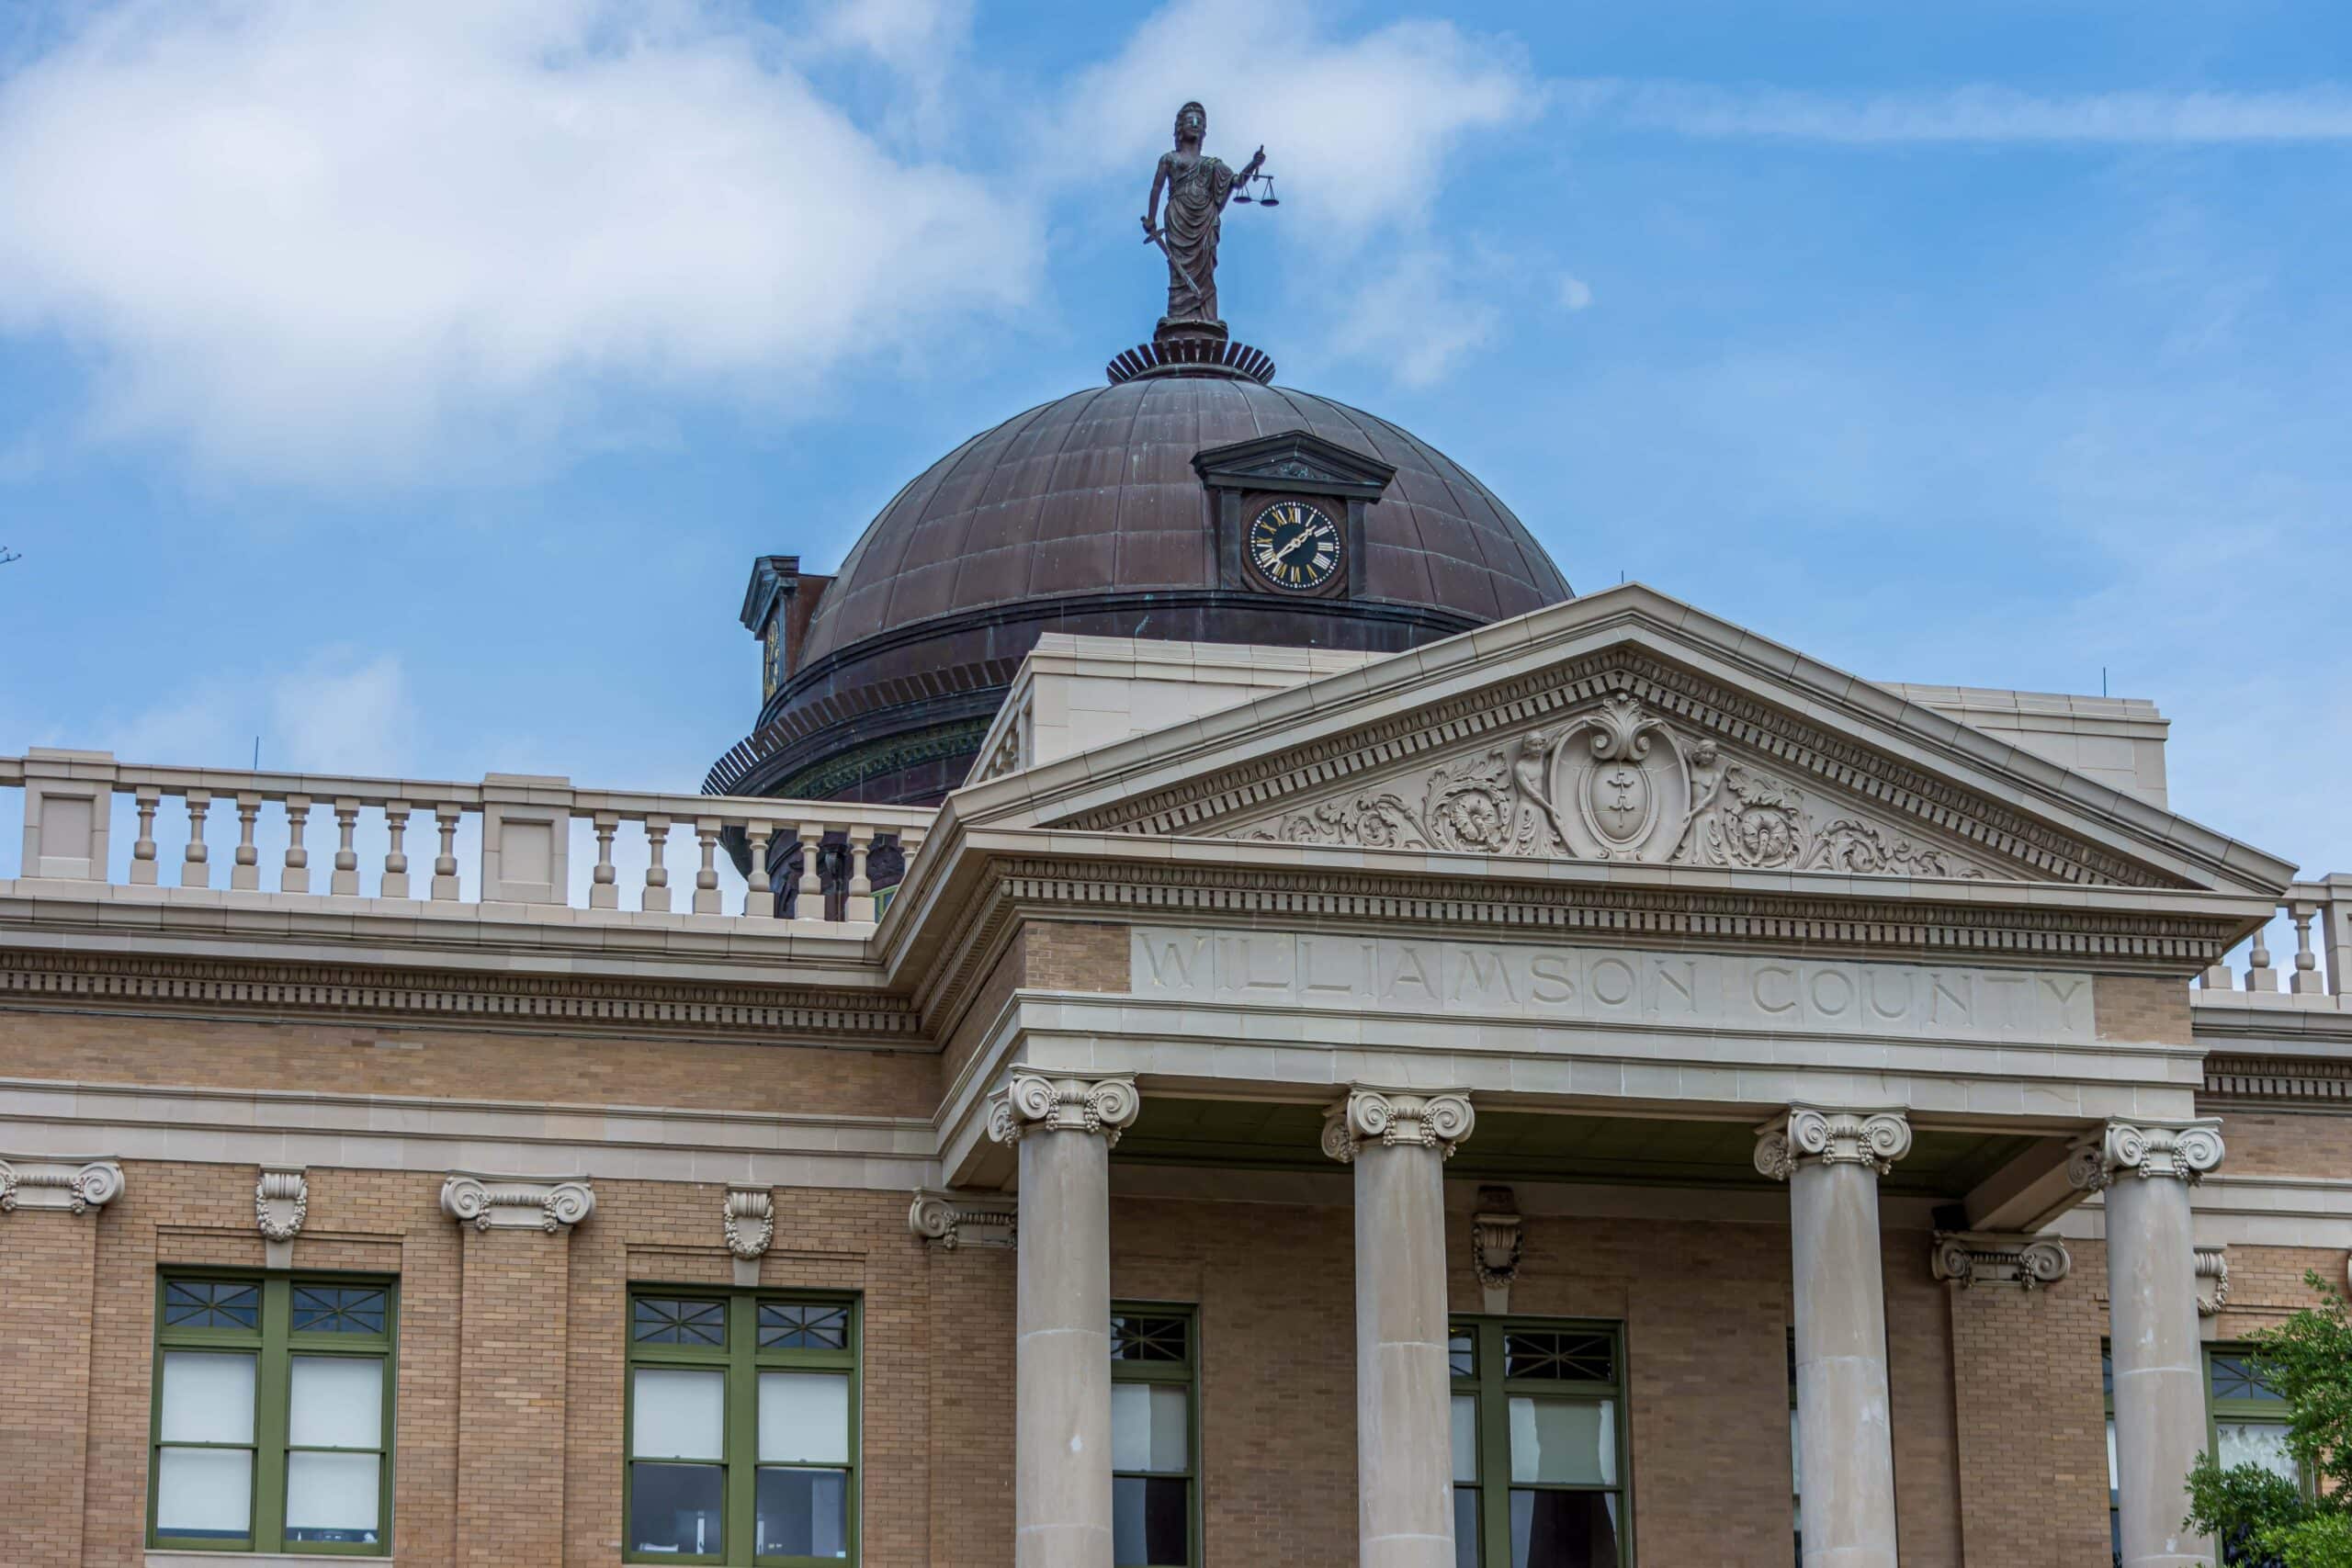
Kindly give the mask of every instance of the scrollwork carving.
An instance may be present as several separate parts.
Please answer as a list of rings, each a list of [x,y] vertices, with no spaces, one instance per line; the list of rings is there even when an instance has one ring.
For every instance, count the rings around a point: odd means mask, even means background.
[[[1956,1282],[1964,1289],[1982,1283],[2015,1285],[2028,1292],[2061,1281],[2071,1273],[2071,1254],[2059,1238],[1936,1232],[1931,1242],[1931,1271],[1936,1279]]]
[[[446,1179],[440,1196],[440,1208],[451,1218],[482,1232],[496,1229],[535,1229],[548,1234],[566,1233],[592,1214],[595,1202],[592,1187],[581,1180],[545,1181],[526,1179],[483,1179],[466,1173],[454,1173]]]
[[[2111,1120],[2101,1132],[2079,1142],[2070,1155],[2067,1168],[2069,1181],[2078,1190],[2097,1192],[2129,1172],[2143,1179],[2177,1179],[2193,1186],[2220,1164],[2225,1153],[2217,1119],[2201,1119],[2194,1122],[2135,1123]]]
[[[964,1246],[1012,1247],[1016,1240],[1016,1205],[1012,1200],[993,1194],[964,1194],[920,1190],[913,1194],[909,1213],[909,1227],[914,1235],[951,1251]]]
[[[1874,1111],[1824,1109],[1796,1104],[1783,1116],[1759,1129],[1754,1161],[1757,1170],[1775,1179],[1786,1179],[1804,1163],[1862,1165],[1882,1177],[1911,1149],[1912,1134],[1905,1114],[1899,1109]]]
[[[126,1182],[119,1165],[112,1159],[66,1160],[0,1158],[0,1213],[44,1209],[64,1210],[77,1215],[106,1205],[120,1194]]]
[[[1475,1113],[1465,1091],[1413,1092],[1356,1088],[1328,1110],[1319,1145],[1326,1155],[1344,1164],[1353,1162],[1364,1142],[1376,1141],[1384,1146],[1419,1146],[1438,1150],[1442,1158],[1450,1158],[1475,1126]]]
[[[257,1227],[266,1242],[287,1244],[300,1231],[307,1218],[308,1194],[307,1172],[302,1168],[288,1167],[263,1167],[256,1181],[254,1199]]]
[[[722,1235],[730,1254],[738,1259],[754,1260],[763,1256],[773,1242],[775,1232],[774,1195],[768,1189],[730,1188],[724,1198],[722,1212]]]
[[[993,1141],[1009,1145],[1040,1131],[1070,1131],[1102,1134],[1108,1147],[1115,1147],[1120,1134],[1134,1122],[1140,1110],[1139,1096],[1132,1079],[1121,1077],[1091,1080],[1052,1077],[1017,1066],[1010,1081],[991,1098],[988,1129]]]

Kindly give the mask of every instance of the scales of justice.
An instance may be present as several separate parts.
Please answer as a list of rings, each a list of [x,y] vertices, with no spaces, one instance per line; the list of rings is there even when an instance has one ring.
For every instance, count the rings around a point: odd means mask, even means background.
[[[1152,343],[1123,353],[1107,368],[1114,383],[1159,369],[1218,367],[1264,382],[1272,378],[1273,363],[1259,350],[1231,341],[1218,310],[1216,274],[1222,218],[1228,202],[1278,208],[1272,177],[1262,172],[1267,156],[1262,145],[1238,172],[1203,150],[1208,120],[1202,104],[1188,101],[1175,118],[1173,148],[1159,159],[1142,220],[1145,243],[1158,246],[1167,263],[1169,276],[1167,312],[1159,321]]]

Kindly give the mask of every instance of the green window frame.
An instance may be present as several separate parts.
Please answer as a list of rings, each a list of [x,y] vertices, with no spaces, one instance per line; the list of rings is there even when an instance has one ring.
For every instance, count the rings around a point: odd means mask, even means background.
[[[786,1566],[855,1563],[859,1554],[862,1437],[862,1314],[855,1295],[639,1283],[628,1290],[623,1439],[624,1556],[627,1562]],[[806,1546],[806,1551],[761,1551],[768,1543]]]
[[[2207,1429],[2205,1450],[2228,1468],[2255,1457],[2244,1450],[2244,1438],[2247,1428],[2274,1428],[2283,1435],[2289,1421],[2284,1398],[2269,1392],[2255,1376],[2250,1363],[2252,1347],[2235,1342],[2212,1342],[2201,1346]],[[2115,1561],[2120,1563],[2120,1496],[2116,1485],[2113,1370],[2111,1345],[2102,1342],[2102,1369],[2109,1483],[2110,1532]],[[2244,1560],[2234,1549],[2224,1547],[2224,1563],[2234,1564]],[[2224,1427],[2234,1429],[2230,1451],[2224,1451],[2222,1438]],[[2297,1465],[2297,1482],[2308,1490],[2312,1479]]]
[[[1202,1500],[1199,1481],[1198,1320],[1195,1307],[1182,1304],[1136,1302],[1114,1303],[1111,1320],[1113,1411],[1114,1568],[1196,1568],[1202,1558]]]
[[[379,1276],[334,1274],[267,1275],[221,1270],[173,1269],[157,1274],[146,1539],[151,1549],[366,1556],[389,1554],[392,1531],[398,1281]],[[373,1465],[372,1504],[365,1472]],[[365,1419],[370,1397],[377,1418]]]
[[[1453,1319],[1449,1340],[1457,1568],[1546,1568],[1553,1562],[1607,1563],[1627,1568],[1634,1562],[1623,1325],[1603,1320],[1466,1316]]]

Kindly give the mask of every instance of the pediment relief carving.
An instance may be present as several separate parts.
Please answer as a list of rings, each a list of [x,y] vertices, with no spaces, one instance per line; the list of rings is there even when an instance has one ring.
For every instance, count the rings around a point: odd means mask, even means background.
[[[1801,785],[1765,761],[1656,710],[1633,693],[1618,690],[1569,711],[1557,721],[1342,795],[1285,808],[1241,825],[1235,835],[1247,840],[1745,869],[2021,881],[2018,871],[1863,808],[1839,794]]]

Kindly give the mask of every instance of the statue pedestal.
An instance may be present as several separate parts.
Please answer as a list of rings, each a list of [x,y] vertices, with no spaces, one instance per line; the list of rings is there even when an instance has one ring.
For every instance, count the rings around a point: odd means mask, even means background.
[[[1162,344],[1181,341],[1223,344],[1228,338],[1227,324],[1222,321],[1176,320],[1163,316],[1158,322],[1153,338],[1154,344]]]

